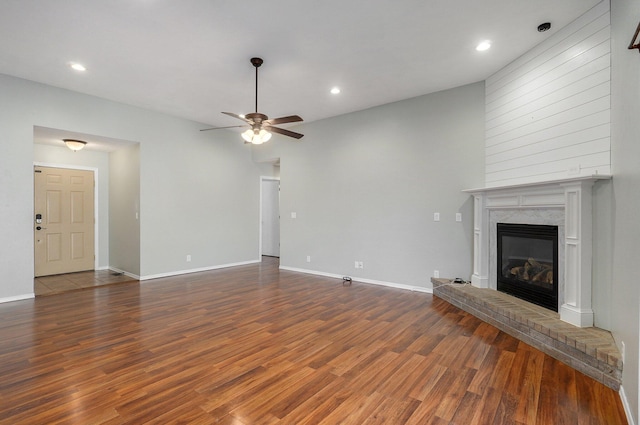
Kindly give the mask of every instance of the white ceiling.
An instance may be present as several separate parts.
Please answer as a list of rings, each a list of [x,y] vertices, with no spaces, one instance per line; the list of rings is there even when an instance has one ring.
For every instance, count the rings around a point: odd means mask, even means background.
[[[255,55],[266,60],[260,71],[259,110],[272,118],[297,113],[308,122],[483,80],[600,2],[593,0],[210,0],[4,0],[0,1],[0,72],[217,126],[235,125],[240,122],[219,112],[253,113],[255,70],[248,60]],[[475,46],[483,39],[492,40],[491,50],[477,53]],[[82,74],[71,70],[67,64],[73,61],[81,62],[89,69]],[[538,24],[549,21],[553,29],[544,33],[536,32]],[[343,92],[336,96],[328,91],[338,85]]]

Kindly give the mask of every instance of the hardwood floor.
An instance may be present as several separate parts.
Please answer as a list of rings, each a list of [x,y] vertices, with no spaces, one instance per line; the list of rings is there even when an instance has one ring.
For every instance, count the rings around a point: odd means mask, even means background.
[[[134,281],[136,280],[121,273],[117,273],[110,270],[96,270],[94,271],[85,271],[66,274],[38,277],[34,279],[34,292],[36,296],[43,296],[56,294],[95,287]]]
[[[626,424],[618,393],[432,295],[361,284],[344,287],[339,280],[277,270],[277,259],[266,259],[260,264],[135,283],[126,283],[0,305],[0,424],[274,424]]]

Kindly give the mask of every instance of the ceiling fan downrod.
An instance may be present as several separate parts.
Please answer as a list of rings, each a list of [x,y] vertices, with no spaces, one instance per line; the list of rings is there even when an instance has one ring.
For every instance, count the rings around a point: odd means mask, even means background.
[[[256,73],[255,80],[255,112],[258,113],[258,69],[263,63],[263,59],[256,57],[255,57],[250,60],[256,71],[254,72]]]

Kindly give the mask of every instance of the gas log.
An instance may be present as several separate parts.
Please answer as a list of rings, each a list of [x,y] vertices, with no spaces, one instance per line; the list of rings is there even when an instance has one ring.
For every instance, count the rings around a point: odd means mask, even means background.
[[[511,278],[515,277],[516,278],[523,281],[542,282],[552,284],[553,282],[553,271],[552,264],[538,262],[533,258],[529,258],[522,266],[512,267],[510,270]]]

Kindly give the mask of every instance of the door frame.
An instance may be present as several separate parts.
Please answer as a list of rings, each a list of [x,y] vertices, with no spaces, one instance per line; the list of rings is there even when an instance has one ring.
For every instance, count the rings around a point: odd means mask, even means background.
[[[99,270],[99,208],[99,181],[98,176],[99,170],[95,167],[91,167],[75,165],[70,165],[57,163],[39,162],[34,161],[33,166],[34,168],[39,166],[42,167],[61,168],[88,171],[92,171],[94,175],[94,270]],[[35,202],[32,206],[32,220],[35,216]],[[32,186],[35,191],[35,178],[32,185]],[[33,231],[31,234],[31,238],[33,241]],[[35,267],[35,255],[34,257],[34,269]]]
[[[262,251],[263,227],[262,223],[263,203],[263,181],[276,181],[280,182],[280,177],[266,176],[260,176],[260,188],[259,193],[260,191],[259,208],[259,215],[258,219],[259,223],[259,241],[258,260],[261,261],[262,259]],[[280,202],[278,202],[278,213],[280,217]]]

